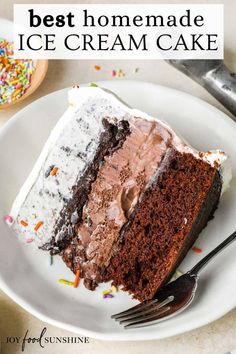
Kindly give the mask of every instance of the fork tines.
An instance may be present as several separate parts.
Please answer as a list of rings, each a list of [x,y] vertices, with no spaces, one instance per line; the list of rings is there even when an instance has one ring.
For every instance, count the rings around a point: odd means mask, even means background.
[[[130,328],[136,328],[140,326],[144,327],[143,326],[151,324],[155,321],[160,320],[163,315],[171,309],[167,305],[174,300],[174,296],[172,295],[160,302],[156,299],[146,301],[118,314],[111,316],[115,320],[120,322],[120,324],[125,325],[124,327],[125,329]]]

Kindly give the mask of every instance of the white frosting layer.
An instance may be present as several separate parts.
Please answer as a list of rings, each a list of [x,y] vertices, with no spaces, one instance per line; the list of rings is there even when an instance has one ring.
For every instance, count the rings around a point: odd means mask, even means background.
[[[107,117],[112,121],[112,116],[120,119],[124,118],[127,113],[119,104],[112,103],[103,92],[101,89],[91,88],[83,88],[79,89],[75,88],[69,94],[69,108],[60,119],[52,131],[39,157],[30,174],[22,187],[13,204],[10,214],[14,218],[13,228],[20,237],[20,239],[26,241],[33,237],[37,246],[41,246],[51,240],[56,220],[58,219],[60,211],[63,207],[65,203],[72,195],[72,188],[75,184],[77,180],[82,174],[88,162],[92,160],[96,151],[99,141],[100,135],[103,129],[102,123],[102,118]],[[55,176],[45,176],[52,166],[58,167],[58,171]],[[35,232],[34,228],[39,221],[43,221],[42,226]],[[28,225],[23,227],[21,220],[25,221]]]
[[[30,174],[22,187],[13,204],[10,214],[14,220],[12,227],[20,237],[20,239],[26,242],[32,238],[37,246],[42,246],[51,240],[55,223],[66,201],[70,199],[72,195],[72,188],[83,173],[87,163],[93,160],[99,141],[100,135],[103,129],[102,122],[102,118],[106,118],[111,121],[115,118],[119,120],[124,119],[129,120],[130,116],[137,116],[149,120],[155,119],[138,110],[130,108],[109,91],[94,87],[76,87],[69,91],[69,107],[53,129],[43,149]],[[157,121],[163,126],[170,131],[173,137],[173,145],[178,151],[191,153],[198,158],[203,158],[213,166],[216,162],[220,166],[225,163],[226,157],[224,153],[219,150],[212,152],[205,153],[200,157],[198,152],[184,142],[174,132],[165,122]],[[228,171],[227,174],[222,173],[224,180],[224,185],[229,182],[230,174]],[[53,167],[57,167],[59,171],[53,176],[49,174]],[[33,230],[39,221],[44,222],[37,231]],[[21,224],[22,220],[28,224],[26,227]]]

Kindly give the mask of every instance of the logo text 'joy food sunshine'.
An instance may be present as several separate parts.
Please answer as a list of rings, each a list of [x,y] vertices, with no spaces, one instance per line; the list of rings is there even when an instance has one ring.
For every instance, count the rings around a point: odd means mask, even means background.
[[[26,330],[26,331],[23,337],[19,336],[7,336],[4,345],[16,344],[21,346],[21,351],[23,352],[25,351],[27,346],[37,345],[43,348],[50,344],[88,344],[89,342],[89,338],[87,337],[80,337],[76,336],[70,337],[67,336],[63,337],[48,336],[47,333],[47,329],[48,328],[44,327],[39,335],[31,335],[29,330]],[[33,353],[33,349],[31,348],[31,349]]]

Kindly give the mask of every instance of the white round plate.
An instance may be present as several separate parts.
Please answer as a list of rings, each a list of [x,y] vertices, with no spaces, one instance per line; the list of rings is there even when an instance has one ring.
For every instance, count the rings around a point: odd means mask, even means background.
[[[120,290],[113,299],[102,299],[101,292],[107,285],[99,286],[95,292],[88,291],[82,284],[76,289],[56,282],[61,277],[72,281],[75,277],[57,256],[52,266],[49,265],[49,257],[45,252],[37,250],[33,251],[29,246],[21,244],[3,221],[3,215],[9,211],[12,202],[20,187],[29,173],[47,138],[51,129],[67,107],[67,89],[55,92],[32,103],[16,114],[4,127],[0,132],[0,238],[0,286],[4,292],[25,309],[42,320],[59,327],[84,335],[104,340],[146,340],[162,338],[179,334],[206,324],[225,314],[236,305],[236,260],[235,256],[236,244],[233,244],[214,260],[201,275],[195,300],[189,308],[178,316],[154,326],[139,329],[125,330],[114,321],[110,319],[111,315],[137,303]],[[200,150],[222,148],[231,158],[234,176],[236,171],[236,156],[235,152],[236,132],[236,125],[231,119],[217,109],[198,99],[179,91],[145,82],[119,81],[114,80],[98,84],[113,91],[130,105],[165,120],[194,146]],[[230,188],[223,196],[214,218],[201,234],[195,245],[203,249],[201,254],[195,254],[191,249],[179,269],[185,271],[195,263],[235,229],[236,197],[235,181],[233,180]]]

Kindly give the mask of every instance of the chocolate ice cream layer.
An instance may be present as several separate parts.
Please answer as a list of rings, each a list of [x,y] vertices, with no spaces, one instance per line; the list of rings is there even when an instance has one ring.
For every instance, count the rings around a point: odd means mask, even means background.
[[[130,133],[126,138],[122,146],[111,155],[105,157],[103,165],[99,169],[96,179],[92,184],[90,193],[87,202],[83,207],[82,221],[78,227],[76,235],[69,246],[62,253],[62,257],[69,267],[75,272],[79,267],[85,280],[85,285],[90,289],[95,287],[97,283],[102,281],[103,272],[108,265],[113,252],[113,248],[119,237],[121,229],[125,225],[141,194],[151,181],[167,150],[172,144],[173,137],[170,132],[157,122],[146,120],[142,118],[134,117],[129,120],[130,128]]]

